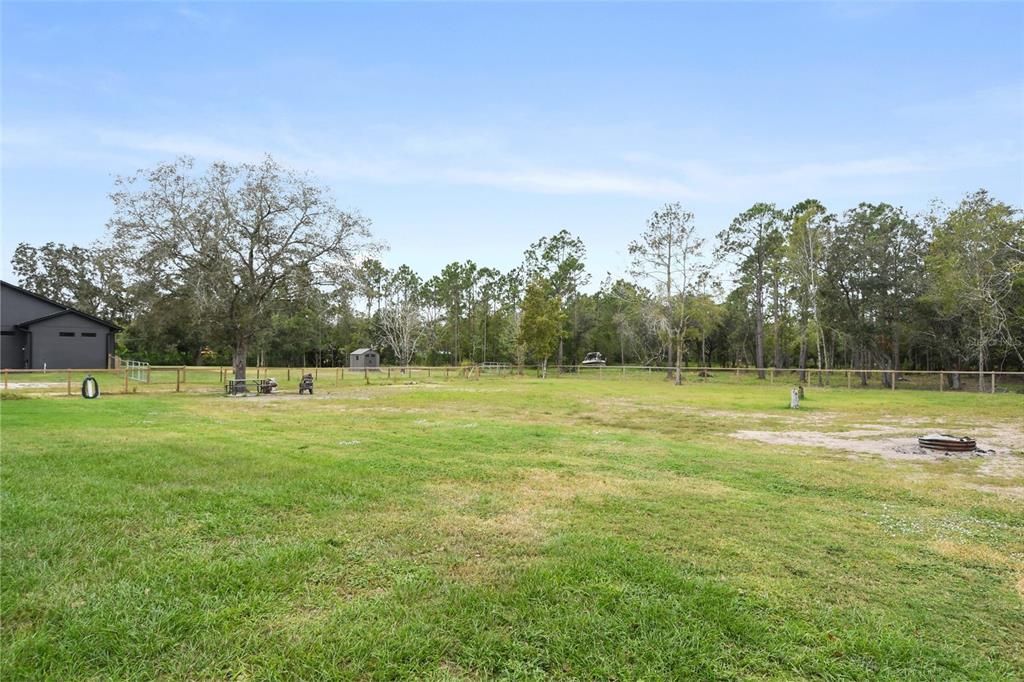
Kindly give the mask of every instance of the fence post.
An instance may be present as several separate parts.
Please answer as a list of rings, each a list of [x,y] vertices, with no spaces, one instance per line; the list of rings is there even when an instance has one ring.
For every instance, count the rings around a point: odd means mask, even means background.
[[[850,369],[846,370],[846,375],[848,387],[848,389],[852,389],[852,381]]]
[[[996,391],[996,372],[993,371],[991,374],[991,392],[993,395]]]
[[[180,392],[181,378],[181,374],[180,369],[176,368],[176,392]]]
[[[390,379],[391,377],[391,369],[392,368],[388,367],[387,372],[387,378]]]
[[[183,365],[182,368],[182,383],[188,384],[187,383],[187,367]]]
[[[774,367],[770,369],[770,384],[774,384],[774,375],[775,369]]]
[[[151,373],[152,369],[151,366],[147,365],[146,370],[146,382],[147,384],[151,384]]]
[[[125,365],[123,369],[123,392],[127,394],[128,392],[128,382],[129,378],[127,365]]]
[[[286,380],[290,382],[291,381],[290,376],[290,365],[287,369],[287,373]]]
[[[340,368],[341,380],[344,381],[344,367]]]
[[[895,369],[892,373],[891,382],[891,390],[893,391],[897,390],[896,389],[897,371],[896,373]]]
[[[449,371],[448,366],[445,366],[445,377],[447,381],[449,375]]]
[[[318,366],[314,368],[314,379],[317,380],[318,380]]]
[[[71,371],[69,368],[67,371],[67,395],[70,396],[71,394]]]
[[[339,383],[339,378],[340,370],[337,366],[336,368],[335,377],[335,383],[336,387],[337,387]]]

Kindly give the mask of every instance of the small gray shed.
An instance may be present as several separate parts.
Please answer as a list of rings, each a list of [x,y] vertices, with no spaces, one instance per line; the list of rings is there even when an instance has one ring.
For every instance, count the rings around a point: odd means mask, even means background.
[[[378,370],[380,362],[379,354],[375,351],[369,348],[360,348],[349,354],[349,367],[352,369],[359,369]]]

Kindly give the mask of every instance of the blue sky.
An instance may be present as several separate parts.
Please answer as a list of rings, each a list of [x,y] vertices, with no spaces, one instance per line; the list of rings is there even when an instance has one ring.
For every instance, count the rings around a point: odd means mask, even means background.
[[[1024,199],[1024,3],[607,4],[234,4],[22,4],[2,4],[2,274],[10,278],[9,258],[18,241],[88,243],[103,235],[113,177],[188,153],[202,162],[254,160],[268,152],[293,167],[310,170],[332,188],[339,204],[372,218],[376,235],[390,243],[387,264],[407,263],[426,276],[463,258],[504,269],[517,264],[530,241],[565,228],[585,238],[594,280],[625,270],[627,242],[639,234],[649,213],[666,201],[682,201],[708,239],[754,201],[771,201],[786,206],[812,196],[839,212],[861,201],[888,201],[919,212],[935,197],[950,203],[979,186],[1020,207]]]

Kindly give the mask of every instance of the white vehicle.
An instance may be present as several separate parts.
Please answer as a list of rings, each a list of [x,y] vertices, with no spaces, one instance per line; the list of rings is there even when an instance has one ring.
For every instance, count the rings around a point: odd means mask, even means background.
[[[582,367],[602,367],[606,366],[606,362],[601,353],[599,352],[590,352],[585,357],[581,364]]]

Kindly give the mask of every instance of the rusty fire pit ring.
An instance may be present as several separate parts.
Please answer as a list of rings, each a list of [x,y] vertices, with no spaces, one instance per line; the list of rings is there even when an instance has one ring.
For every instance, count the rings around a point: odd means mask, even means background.
[[[966,437],[953,436],[948,434],[930,434],[918,438],[918,442],[919,446],[926,449],[950,452],[971,452],[977,449],[976,440]]]

